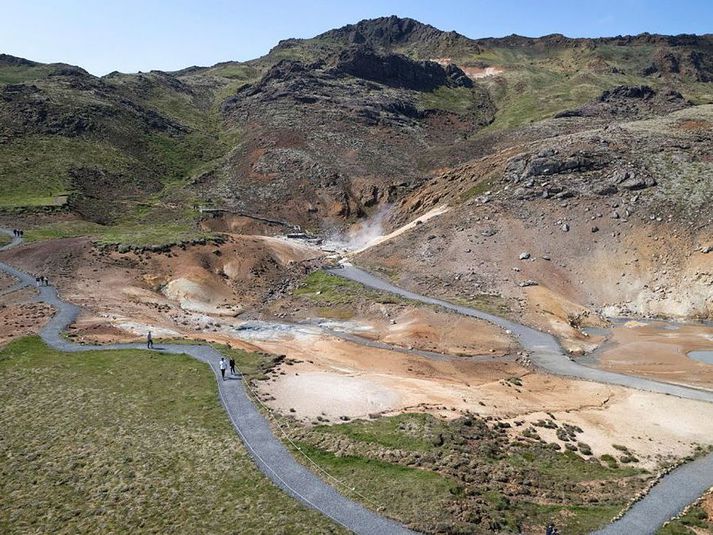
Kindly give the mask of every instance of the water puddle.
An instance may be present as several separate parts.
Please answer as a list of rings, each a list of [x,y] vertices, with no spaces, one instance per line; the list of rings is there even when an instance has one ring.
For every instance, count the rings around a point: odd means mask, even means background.
[[[692,351],[688,353],[689,358],[699,361],[704,363],[713,365],[713,350],[699,350],[695,351]]]

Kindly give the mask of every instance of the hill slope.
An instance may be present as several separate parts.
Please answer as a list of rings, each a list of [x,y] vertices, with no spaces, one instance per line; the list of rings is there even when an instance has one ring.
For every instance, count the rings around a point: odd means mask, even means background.
[[[99,78],[64,63],[47,65],[5,55],[0,56],[0,156],[6,164],[0,172],[0,207],[61,204],[68,194],[68,208],[83,219],[102,225],[137,227],[148,223],[190,232],[198,213],[192,208],[200,203],[288,221],[314,230],[327,229],[369,214],[375,207],[404,197],[444,169],[487,154],[505,137],[527,136],[530,124],[579,107],[614,87],[646,85],[661,95],[674,91],[693,104],[713,103],[713,36],[648,36],[572,39],[557,34],[540,38],[511,37],[476,40],[411,20],[387,16],[328,31],[311,39],[281,41],[268,55],[246,63],[228,62],[209,67],[193,67],[171,73],[112,74]]]

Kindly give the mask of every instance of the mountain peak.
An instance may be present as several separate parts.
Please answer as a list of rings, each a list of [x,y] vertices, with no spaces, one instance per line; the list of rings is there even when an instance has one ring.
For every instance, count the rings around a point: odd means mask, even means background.
[[[13,56],[8,54],[0,53],[0,66],[17,66],[30,67],[38,65],[38,63],[33,61],[28,60],[24,58]]]
[[[397,46],[416,42],[422,45],[436,41],[440,41],[444,39],[461,39],[465,41],[470,40],[456,32],[446,32],[429,25],[410,18],[401,18],[392,14],[392,16],[361,20],[355,24],[351,24],[331,30],[317,36],[318,39],[335,39],[352,44],[367,44],[375,48],[388,49]]]

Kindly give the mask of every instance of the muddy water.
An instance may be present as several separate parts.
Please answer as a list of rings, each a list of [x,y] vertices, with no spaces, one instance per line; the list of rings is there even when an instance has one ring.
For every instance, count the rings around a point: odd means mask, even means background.
[[[615,318],[609,328],[586,329],[587,334],[604,336],[605,340],[596,350],[579,360],[582,364],[608,369],[638,373],[662,379],[691,384],[701,388],[713,386],[713,355],[713,325],[705,322],[684,322],[669,320],[659,320],[627,319]]]
[[[713,365],[713,350],[700,350],[696,351],[692,351],[687,354],[691,359],[708,364]]]

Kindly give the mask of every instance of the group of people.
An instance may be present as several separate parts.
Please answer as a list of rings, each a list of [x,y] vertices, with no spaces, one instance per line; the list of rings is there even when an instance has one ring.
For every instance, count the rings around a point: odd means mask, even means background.
[[[220,357],[219,366],[221,374],[223,381],[225,381],[225,373],[229,365],[230,372],[232,376],[236,375],[235,365],[235,361],[232,357],[228,362],[224,357]]]
[[[49,281],[47,277],[43,275],[39,276],[35,276],[36,285],[39,287],[40,286],[49,286]]]
[[[236,366],[235,360],[231,357],[228,361],[223,357],[221,357],[219,363],[219,367],[223,381],[225,381],[225,374],[227,369],[229,369],[232,376],[237,375],[235,366]],[[146,339],[147,341],[147,349],[154,349],[154,344],[152,332],[148,331]]]
[[[13,229],[13,236],[18,238],[22,238],[24,234],[24,231],[19,229]]]

